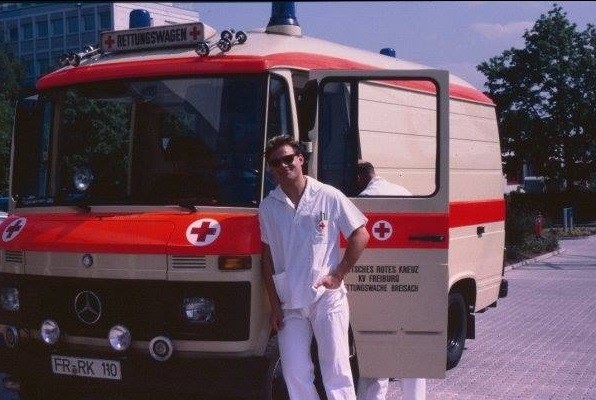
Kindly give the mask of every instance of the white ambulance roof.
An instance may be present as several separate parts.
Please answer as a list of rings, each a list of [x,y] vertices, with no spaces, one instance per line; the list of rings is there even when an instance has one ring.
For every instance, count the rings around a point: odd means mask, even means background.
[[[156,50],[114,53],[109,53],[95,59],[90,59],[76,67],[65,67],[38,80],[38,89],[108,79],[101,74],[94,74],[92,71],[103,66],[110,69],[110,64],[118,64],[119,69],[126,63],[162,63],[172,60],[169,70],[163,67],[164,76],[182,73],[176,72],[180,67],[180,59],[194,63],[197,70],[192,72],[200,75],[199,67],[201,63],[209,64],[234,62],[233,72],[242,72],[241,60],[263,60],[263,70],[284,67],[307,70],[316,69],[355,69],[359,70],[384,69],[430,69],[431,67],[307,36],[300,37],[277,34],[265,33],[263,29],[247,31],[248,39],[245,43],[232,46],[231,50],[224,54],[215,46],[209,56],[201,57],[196,53],[194,48],[171,48]],[[488,98],[466,81],[450,73],[450,81],[453,97],[453,84],[460,88],[465,92],[470,92],[471,96],[459,96],[465,99],[488,104],[493,104]],[[135,72],[140,77],[144,76],[143,66],[123,78],[133,78]],[[228,69],[222,67],[221,73],[230,73]],[[213,73],[215,67],[201,73]],[[115,74],[107,74],[112,79],[116,79]],[[253,65],[249,72],[256,72]],[[157,72],[153,72],[150,76],[157,76]]]

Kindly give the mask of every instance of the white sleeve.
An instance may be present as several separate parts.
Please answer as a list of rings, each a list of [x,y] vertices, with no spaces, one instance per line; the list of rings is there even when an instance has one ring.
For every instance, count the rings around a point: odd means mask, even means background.
[[[342,193],[338,191],[337,199],[339,204],[339,228],[345,238],[348,238],[354,230],[366,224],[368,220],[360,210]]]
[[[267,227],[265,215],[266,211],[263,202],[261,202],[258,215],[260,229],[261,239],[262,242],[268,244],[269,246],[269,241],[267,233]]]

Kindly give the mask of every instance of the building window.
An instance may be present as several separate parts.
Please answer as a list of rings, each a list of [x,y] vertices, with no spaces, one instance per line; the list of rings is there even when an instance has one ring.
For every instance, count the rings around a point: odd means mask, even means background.
[[[89,15],[84,15],[82,16],[83,22],[83,30],[86,31],[90,31],[95,30],[95,16],[96,15],[93,14]]]
[[[42,58],[38,59],[38,66],[39,70],[38,70],[36,75],[40,75],[44,74],[50,70],[50,66],[49,59],[47,58]]]
[[[13,27],[9,29],[9,40],[12,42],[18,42],[19,38],[18,32],[18,28],[17,27]]]
[[[33,39],[33,28],[32,23],[25,23],[21,25],[21,26],[23,34],[23,40]]]
[[[79,31],[79,20],[77,16],[73,16],[75,17],[69,17],[66,19],[67,27],[67,32],[70,33],[78,33]]]
[[[48,25],[47,21],[37,21],[36,23],[37,37],[41,38],[49,36],[48,35]]]
[[[56,36],[61,35],[64,33],[64,26],[63,19],[55,19],[51,21],[52,36]]]
[[[110,12],[108,11],[103,11],[99,13],[100,27],[101,30],[111,29],[111,19]]]
[[[35,72],[34,69],[34,61],[32,60],[26,60],[24,61],[25,69],[25,73],[26,77],[33,77]]]

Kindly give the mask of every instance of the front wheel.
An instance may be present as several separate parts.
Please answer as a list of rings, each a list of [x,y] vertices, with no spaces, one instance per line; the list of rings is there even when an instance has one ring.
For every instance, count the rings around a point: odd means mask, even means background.
[[[461,293],[450,293],[448,297],[448,318],[447,341],[447,371],[457,366],[462,356],[465,344],[467,324],[467,310],[465,300]]]
[[[266,351],[266,356],[269,363],[268,369],[264,384],[263,391],[262,400],[289,400],[289,397],[285,383],[281,366],[281,361],[279,355],[279,351],[277,337],[273,336],[269,340]]]

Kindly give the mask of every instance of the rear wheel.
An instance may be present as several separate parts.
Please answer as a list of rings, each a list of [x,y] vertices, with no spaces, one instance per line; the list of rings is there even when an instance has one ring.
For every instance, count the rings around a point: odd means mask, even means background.
[[[447,370],[454,368],[460,361],[465,346],[467,323],[467,310],[465,301],[463,295],[460,293],[450,293],[448,297],[448,318],[447,341]]]

